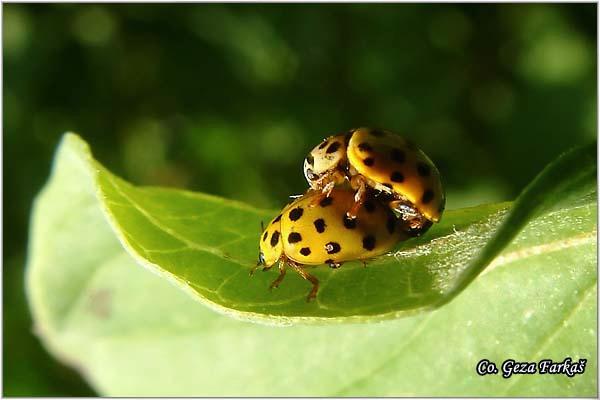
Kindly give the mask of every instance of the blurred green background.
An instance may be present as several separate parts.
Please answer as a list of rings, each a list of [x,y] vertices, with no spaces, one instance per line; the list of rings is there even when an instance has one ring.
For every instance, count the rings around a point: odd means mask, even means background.
[[[596,138],[596,4],[413,5],[407,4],[363,5],[207,5],[76,5],[4,4],[3,9],[4,196],[3,201],[3,299],[4,395],[94,395],[77,373],[53,361],[34,336],[23,288],[29,214],[33,199],[48,177],[54,149],[63,131],[78,131],[91,145],[96,157],[112,170],[134,183],[182,187],[240,200],[262,208],[279,208],[289,195],[302,193],[306,187],[301,169],[303,156],[325,136],[356,126],[372,126],[390,129],[413,139],[439,166],[447,191],[447,209],[511,199],[551,160],[567,148]]]

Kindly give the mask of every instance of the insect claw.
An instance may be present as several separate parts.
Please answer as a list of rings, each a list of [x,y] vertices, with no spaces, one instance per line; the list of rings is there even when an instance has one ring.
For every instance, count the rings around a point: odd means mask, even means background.
[[[316,294],[317,292],[314,287],[309,294],[306,299],[306,302],[309,303],[314,300],[316,299]]]
[[[351,211],[353,210],[350,210],[346,212],[346,215],[348,218],[353,220],[357,218],[357,215],[356,214]]]

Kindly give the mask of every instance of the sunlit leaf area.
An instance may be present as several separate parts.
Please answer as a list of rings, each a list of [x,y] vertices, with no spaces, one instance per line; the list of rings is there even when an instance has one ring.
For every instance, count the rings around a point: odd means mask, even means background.
[[[3,395],[10,396],[597,396],[596,5],[312,4],[75,5],[10,4],[3,6],[4,121],[3,284]],[[326,136],[364,125],[392,130],[418,145],[439,168],[448,201],[442,219],[422,236],[397,243],[390,251],[363,263],[349,261],[336,270],[321,266],[309,269],[322,283],[314,302],[305,301],[310,284],[292,271],[274,291],[269,289],[277,270],[248,274],[256,264],[262,223],[273,219],[290,198],[308,190],[302,167],[306,154]],[[586,372],[570,377],[560,374],[477,375],[479,360],[561,361],[587,359]]]

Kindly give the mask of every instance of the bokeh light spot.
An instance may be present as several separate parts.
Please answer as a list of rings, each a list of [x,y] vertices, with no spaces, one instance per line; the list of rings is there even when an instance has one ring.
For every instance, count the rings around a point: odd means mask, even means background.
[[[6,57],[17,56],[24,50],[29,42],[31,34],[31,26],[30,19],[27,13],[13,7],[5,7],[4,10],[2,34],[3,38],[3,42],[4,54]]]
[[[98,7],[88,7],[79,12],[74,21],[73,28],[73,32],[76,38],[82,43],[86,45],[103,45],[108,43],[114,34],[116,29],[116,22],[113,16],[106,9]]]
[[[588,44],[576,33],[568,31],[552,32],[543,36],[529,48],[525,49],[521,55],[520,64],[520,71],[531,80],[541,83],[567,83],[576,81],[583,77],[591,65],[592,57]]]

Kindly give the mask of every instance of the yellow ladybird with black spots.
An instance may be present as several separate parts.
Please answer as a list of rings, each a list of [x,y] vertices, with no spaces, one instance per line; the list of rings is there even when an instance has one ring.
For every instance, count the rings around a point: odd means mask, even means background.
[[[345,213],[354,203],[354,191],[349,188],[335,187],[326,198],[315,192],[304,195],[285,207],[268,225],[261,234],[259,260],[256,266],[262,265],[264,270],[271,269],[277,262],[280,274],[270,287],[277,287],[285,275],[288,266],[314,285],[306,300],[315,298],[318,288],[318,280],[306,271],[305,266],[326,264],[333,268],[339,268],[343,262],[355,260],[366,260],[389,251],[400,241],[410,237],[405,231],[402,220],[398,219],[385,204],[370,195],[365,198],[363,205],[358,212],[356,218],[349,218]]]
[[[356,201],[348,211],[349,217],[355,217],[369,188],[374,189],[387,197],[391,209],[408,224],[409,230],[414,234],[421,234],[430,227],[432,222],[439,222],[445,207],[445,195],[439,172],[434,163],[419,149],[411,142],[389,131],[369,128],[359,128],[342,135],[337,135],[329,137],[311,151],[304,163],[304,172],[312,191],[319,191],[326,197],[333,187],[347,180],[356,192]]]

